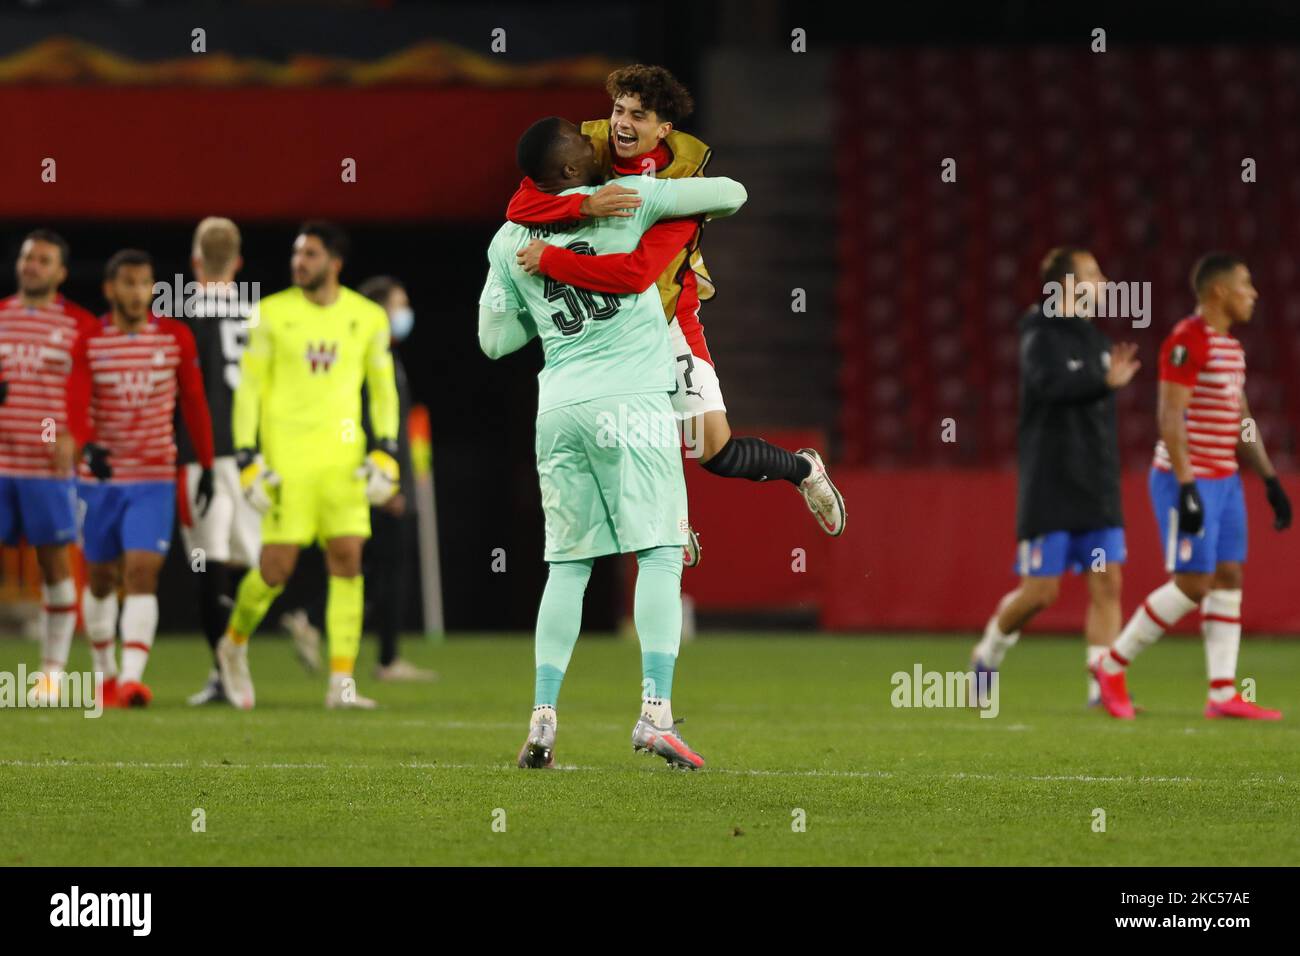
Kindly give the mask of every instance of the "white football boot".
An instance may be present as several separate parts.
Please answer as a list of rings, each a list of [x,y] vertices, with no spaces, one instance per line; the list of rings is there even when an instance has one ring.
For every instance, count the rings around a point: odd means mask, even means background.
[[[557,718],[554,709],[549,707],[542,707],[534,710],[530,723],[528,736],[518,755],[517,764],[522,769],[550,769],[554,767],[554,749],[557,732]]]
[[[818,452],[810,448],[804,448],[795,453],[806,459],[811,464],[811,473],[801,483],[799,488],[809,508],[825,532],[832,536],[842,535],[845,526],[846,516],[843,498],[830,480],[823,462]]]
[[[248,642],[236,643],[227,632],[220,640],[216,649],[216,655],[221,685],[227,699],[232,705],[245,710],[253,709],[254,703],[254,690],[248,663]]]
[[[362,696],[357,692],[355,680],[352,675],[337,673],[331,673],[325,703],[326,709],[363,709],[368,710],[377,708],[376,701]]]

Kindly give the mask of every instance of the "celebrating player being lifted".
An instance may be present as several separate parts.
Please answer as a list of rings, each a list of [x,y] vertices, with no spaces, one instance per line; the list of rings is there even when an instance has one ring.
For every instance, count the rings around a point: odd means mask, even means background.
[[[680,577],[689,520],[675,418],[669,395],[674,381],[673,356],[659,296],[649,290],[633,296],[595,294],[524,272],[515,256],[534,236],[555,231],[507,223],[496,233],[489,250],[490,271],[480,300],[479,331],[482,350],[492,359],[520,348],[537,335],[546,361],[540,375],[535,447],[545,522],[545,558],[551,569],[538,612],[534,709],[518,766],[534,768],[553,766],[557,698],[580,628],[584,593],[596,556],[634,552],[639,561],[633,615],[642,649],[643,701],[632,736],[634,748],[660,754],[671,764],[696,769],[705,762],[677,733],[671,711],[672,682],[681,633]],[[598,253],[631,251],[649,225],[663,218],[705,214],[732,215],[747,199],[743,187],[728,179],[647,180],[638,185],[642,202],[630,217],[588,220],[563,234],[569,248]],[[603,178],[592,143],[572,123],[553,117],[538,121],[525,132],[518,144],[519,167],[543,190],[557,194],[592,195]]]
[[[42,646],[42,678],[31,695],[38,700],[57,699],[73,636],[77,612],[76,589],[72,574],[68,547],[77,537],[75,481],[73,475],[75,444],[65,409],[74,342],[95,321],[92,315],[64,298],[58,289],[67,276],[68,245],[57,233],[42,229],[25,236],[16,264],[18,293],[0,301],[0,542],[14,546],[22,538],[35,549],[42,576],[42,601],[46,612]]]
[[[1131,720],[1136,714],[1126,687],[1125,670],[1134,658],[1199,604],[1209,683],[1205,717],[1277,720],[1282,714],[1244,699],[1235,687],[1236,668],[1241,637],[1242,573],[1247,547],[1246,511],[1238,463],[1239,457],[1263,478],[1277,531],[1290,527],[1292,509],[1251,417],[1244,390],[1246,365],[1243,348],[1231,332],[1233,326],[1251,319],[1258,295],[1245,262],[1234,256],[1215,252],[1199,259],[1191,275],[1198,311],[1178,323],[1160,349],[1158,411],[1160,437],[1150,473],[1149,491],[1165,550],[1166,568],[1172,579],[1149,595],[1131,617],[1108,654],[1094,668],[1106,710],[1114,717]]]
[[[170,545],[175,511],[176,449],[173,426],[178,395],[183,420],[200,466],[195,504],[200,513],[208,509],[213,495],[213,450],[211,424],[194,339],[183,322],[151,314],[155,273],[148,253],[124,249],[111,257],[105,267],[104,294],[111,311],[79,338],[74,352],[68,411],[75,435],[86,439],[78,493],[86,508],[82,532],[88,582],[83,598],[83,614],[95,671],[103,674],[106,705],[146,706],[153,697],[142,677],[158,624],[157,579]],[[120,682],[115,658],[119,586],[125,589],[120,625],[122,649]]]
[[[263,515],[261,560],[241,580],[227,630],[218,645],[217,654],[222,687],[232,704],[247,709],[255,703],[247,656],[248,640],[293,573],[301,547],[323,541],[328,576],[326,615],[330,663],[326,707],[374,707],[374,701],[358,695],[352,678],[362,631],[363,604],[362,549],[370,533],[370,506],[385,504],[397,492],[399,473],[397,462],[398,398],[390,349],[389,318],[382,307],[340,284],[339,276],[346,254],[346,237],[338,227],[321,221],[303,224],[294,243],[291,263],[294,286],[262,300],[250,320],[251,331],[234,400],[233,438],[246,496]],[[365,432],[360,420],[362,384],[368,388],[370,423],[375,446],[367,455]]]
[[[815,449],[788,451],[761,438],[732,436],[719,381],[699,317],[700,302],[711,298],[715,290],[701,254],[702,218],[686,218],[652,225],[634,251],[592,256],[558,243],[530,242],[517,256],[524,271],[577,287],[606,293],[635,294],[656,286],[667,321],[677,378],[671,400],[703,467],[717,476],[761,481],[785,479],[798,488],[819,524],[830,535],[839,536],[845,528],[845,506]],[[691,94],[669,71],[659,66],[633,65],[611,72],[605,85],[613,103],[610,119],[584,122],[581,132],[592,140],[602,178],[647,175],[667,180],[703,176],[712,151],[698,139],[674,128],[694,110]],[[593,195],[549,196],[526,177],[510,203],[506,217],[527,226],[633,215],[641,180],[611,185]],[[690,531],[686,555],[687,567],[699,560],[698,540]]]

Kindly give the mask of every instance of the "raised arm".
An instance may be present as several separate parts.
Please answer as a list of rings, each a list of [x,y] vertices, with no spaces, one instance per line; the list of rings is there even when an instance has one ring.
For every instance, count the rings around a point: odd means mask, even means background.
[[[734,215],[748,199],[747,192],[742,184],[727,177],[695,177],[660,181],[666,188],[662,191],[663,208],[652,211],[652,218],[658,219],[688,217],[703,215],[716,219]]]

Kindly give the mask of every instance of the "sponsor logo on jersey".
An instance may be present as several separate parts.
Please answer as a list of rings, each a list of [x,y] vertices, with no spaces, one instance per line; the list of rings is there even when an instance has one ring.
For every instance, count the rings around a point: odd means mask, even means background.
[[[152,392],[152,377],[149,371],[141,369],[123,370],[119,375],[117,384],[119,392],[129,405],[136,407],[146,404]]]
[[[313,373],[329,371],[337,357],[338,343],[307,343],[306,358]]]
[[[33,343],[22,342],[11,345],[7,350],[5,365],[7,370],[16,378],[31,378],[37,376],[41,363],[41,347]]]

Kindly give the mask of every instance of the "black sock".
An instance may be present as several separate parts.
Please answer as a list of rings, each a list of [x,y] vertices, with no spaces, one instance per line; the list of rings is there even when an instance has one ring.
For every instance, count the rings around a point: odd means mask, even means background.
[[[208,561],[200,582],[200,610],[202,625],[205,637],[214,653],[217,645],[225,631],[232,608],[228,592],[230,576],[228,566],[222,562]]]
[[[806,459],[757,437],[731,437],[719,452],[702,465],[706,470],[723,477],[748,479],[754,481],[764,481],[783,479],[797,485],[810,475],[811,465]]]

